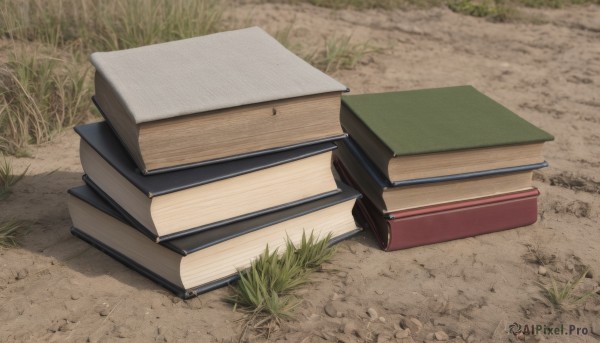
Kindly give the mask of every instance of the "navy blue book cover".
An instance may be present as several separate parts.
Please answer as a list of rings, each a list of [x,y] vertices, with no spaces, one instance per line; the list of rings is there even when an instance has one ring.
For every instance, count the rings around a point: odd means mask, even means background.
[[[220,180],[271,167],[312,156],[335,149],[336,145],[330,142],[313,144],[293,149],[219,163],[172,171],[168,173],[149,175],[143,175],[106,122],[99,122],[77,126],[75,130],[85,142],[89,145],[116,170],[143,193],[150,197],[166,194]]]
[[[290,208],[266,214],[246,220],[226,225],[210,230],[200,232],[163,242],[156,243],[183,256],[220,243],[256,230],[298,217],[328,207],[353,199],[357,199],[361,195],[345,184],[340,183],[339,186],[342,191],[334,195]],[[137,271],[160,284],[182,298],[188,298],[228,284],[238,278],[237,274],[189,289],[183,289],[137,263],[121,253],[104,244],[76,227],[71,227],[72,234],[87,242],[132,269]],[[69,194],[85,202],[95,208],[130,226],[131,230],[135,230],[129,221],[125,218],[104,199],[88,186],[84,185],[69,190]],[[360,231],[360,228],[356,230],[332,239],[331,244],[341,241]]]

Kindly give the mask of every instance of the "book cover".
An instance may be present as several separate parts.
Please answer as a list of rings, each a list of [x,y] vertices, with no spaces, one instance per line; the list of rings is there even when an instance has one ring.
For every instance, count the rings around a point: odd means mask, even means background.
[[[432,153],[497,146],[542,142],[552,140],[553,136],[535,126],[477,90],[471,86],[452,87],[384,93],[342,96],[342,105],[362,121],[374,138],[380,140],[394,156],[400,156]]]
[[[99,122],[76,126],[75,130],[83,140],[87,143],[118,172],[143,193],[150,198],[156,196],[170,193],[251,172],[297,160],[335,149],[335,144],[328,142],[319,143],[307,146],[255,156],[227,161],[217,164],[206,165],[189,168],[172,170],[168,173],[162,173],[154,175],[142,175],[137,167],[106,122]]]
[[[155,246],[170,250],[181,256],[185,256],[235,238],[281,222],[287,221],[346,201],[358,198],[360,194],[344,184],[340,184],[341,192],[332,196],[295,207],[286,209],[232,224],[225,225],[221,227],[160,243],[149,243]],[[165,287],[181,297],[187,298],[227,284],[238,278],[237,274],[215,280],[211,282],[188,289],[184,289],[138,263],[129,257],[102,242],[76,227],[72,227],[71,233],[89,243],[132,269],[137,271]],[[69,194],[91,205],[94,209],[106,214],[122,223],[126,224],[132,231],[137,230],[130,226],[130,222],[117,211],[103,198],[86,185],[70,189]],[[333,238],[331,244],[341,241],[360,231],[360,227],[353,231]]]
[[[347,91],[346,87],[306,62],[285,48],[275,39],[258,27],[247,28],[125,50],[93,53],[90,58],[92,64],[103,76],[119,96],[133,122],[137,124],[191,114],[263,102],[323,93]]]

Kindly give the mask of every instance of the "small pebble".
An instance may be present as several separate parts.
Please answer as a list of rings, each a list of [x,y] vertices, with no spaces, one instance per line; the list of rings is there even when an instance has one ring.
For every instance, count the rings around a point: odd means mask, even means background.
[[[545,276],[547,273],[547,269],[543,266],[539,266],[538,270],[538,274],[541,274],[539,275]]]
[[[446,341],[450,338],[449,337],[445,332],[440,330],[440,331],[435,332],[434,336],[437,341]]]
[[[338,313],[337,309],[335,307],[332,302],[329,302],[325,305],[324,310],[325,312],[329,317],[336,318]]]
[[[380,290],[375,290],[375,293],[379,295],[385,294],[384,293],[384,291]]]
[[[80,295],[78,294],[74,294],[76,293],[72,294],[71,293],[71,298],[72,300],[76,300],[80,299]]]
[[[172,300],[171,298],[173,304],[176,304],[181,302],[182,300],[181,298],[174,296],[173,298],[172,296]]]
[[[592,269],[590,269],[586,272],[588,273],[584,276],[587,278],[593,279],[593,273]]]
[[[410,317],[412,318],[402,318],[400,321],[400,327],[404,329],[411,329],[411,332],[415,333],[419,333],[423,327],[423,325],[418,319],[414,318]]]
[[[105,308],[105,309],[100,310],[99,314],[101,315],[99,316],[108,316],[109,312],[109,310]]]
[[[17,272],[17,274],[15,278],[17,280],[21,280],[27,277],[28,275],[28,271],[25,269]]]
[[[416,333],[420,332],[423,327],[423,324],[416,318],[412,318],[411,316],[410,321],[410,322],[414,324],[414,328],[413,329],[415,333]],[[416,327],[416,331],[415,329]]]
[[[378,314],[376,310],[373,308],[368,308],[367,310],[367,314],[368,314],[371,320],[376,320],[378,318]]]
[[[396,332],[394,337],[398,339],[401,339],[406,338],[411,335],[411,330],[409,329],[405,329]]]
[[[342,329],[343,333],[350,334],[354,334],[357,330],[356,324],[352,321],[348,321],[343,327]]]
[[[386,322],[386,318],[381,316],[380,318],[379,316],[379,321],[383,323],[384,323]]]

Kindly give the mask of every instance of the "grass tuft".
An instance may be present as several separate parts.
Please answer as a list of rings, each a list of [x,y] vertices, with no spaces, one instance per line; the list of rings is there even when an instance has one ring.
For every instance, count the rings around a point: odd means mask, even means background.
[[[227,299],[250,314],[246,327],[253,325],[255,329],[270,328],[273,323],[277,324],[283,319],[293,319],[293,310],[302,302],[293,293],[299,287],[309,282],[309,275],[333,256],[335,249],[329,245],[331,234],[319,241],[312,233],[307,237],[304,233],[298,247],[288,239],[285,250],[282,254],[278,250],[270,251],[268,247],[251,265],[248,269],[240,272],[240,279],[234,289],[234,295]]]
[[[586,268],[584,271],[574,278],[561,285],[559,285],[555,278],[550,274],[551,282],[549,286],[539,283],[539,286],[542,288],[544,296],[555,306],[565,308],[571,308],[581,303],[595,292],[591,291],[587,292],[581,295],[576,295],[575,291],[578,286],[585,278],[590,269]]]
[[[486,0],[482,1],[466,0],[457,0],[448,2],[448,8],[455,12],[471,16],[489,18],[495,21],[505,21],[514,15],[514,8],[506,5],[500,0]]]
[[[90,91],[86,84],[87,73],[71,61],[63,59],[55,55],[42,53],[38,48],[32,51],[21,49],[15,49],[9,57],[9,61],[0,70],[0,151],[17,154],[29,144],[38,144],[48,141],[65,126],[69,126],[79,122],[89,115],[89,103]]]
[[[381,49],[376,48],[367,43],[351,43],[351,35],[343,35],[341,36],[334,36],[330,37],[325,40],[325,49],[316,51],[309,55],[305,56],[305,59],[314,66],[326,72],[334,72],[341,69],[354,69],[357,63],[367,55],[372,53],[379,52]]]
[[[36,40],[54,47],[63,47],[78,48],[86,52],[122,49],[196,36],[219,31],[222,20],[223,8],[218,0],[117,0],[103,1],[81,0],[34,0],[12,1],[4,0],[0,4],[1,31],[10,38],[29,41]]]
[[[12,164],[3,156],[3,161],[0,165],[0,200],[4,200],[9,196],[11,192],[11,188],[25,176],[29,167],[28,167],[20,174],[13,174]]]
[[[29,229],[28,223],[21,221],[12,220],[10,221],[0,223],[0,248],[6,248],[15,247],[19,245],[19,240],[26,234]]]

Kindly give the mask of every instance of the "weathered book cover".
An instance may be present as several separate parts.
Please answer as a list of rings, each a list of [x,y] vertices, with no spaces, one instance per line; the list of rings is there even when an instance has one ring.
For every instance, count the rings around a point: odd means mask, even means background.
[[[542,142],[552,140],[553,136],[535,126],[477,90],[471,86],[459,86],[442,88],[371,94],[342,96],[342,106],[358,118],[370,132],[373,139],[377,139],[387,147],[393,156],[422,154],[497,146]],[[344,122],[342,117],[342,127]]]
[[[347,87],[312,66],[288,50],[275,39],[258,27],[247,28],[125,50],[93,53],[90,58],[92,64],[115,91],[131,120],[136,124],[203,112],[289,98],[332,92],[346,91]]]

